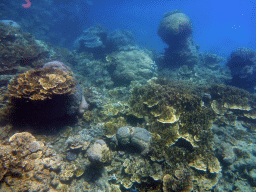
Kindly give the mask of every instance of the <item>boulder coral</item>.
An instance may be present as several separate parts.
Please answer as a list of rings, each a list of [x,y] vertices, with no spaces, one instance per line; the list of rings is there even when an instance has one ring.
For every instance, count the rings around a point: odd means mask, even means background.
[[[123,127],[119,128],[116,135],[118,143],[118,146],[124,149],[131,149],[128,151],[132,151],[133,148],[135,150],[133,151],[138,151],[142,154],[144,155],[148,154],[150,150],[151,134],[146,129],[137,127]]]
[[[112,78],[116,84],[117,85],[125,85],[130,84],[132,80],[133,81],[145,82],[154,76],[155,68],[156,67],[155,63],[147,52],[142,50],[136,49],[132,50],[115,52],[111,54],[106,57],[107,62],[112,65],[113,70],[111,71],[110,71]]]
[[[112,158],[111,153],[109,149],[104,140],[97,140],[96,142],[89,147],[87,151],[87,155],[89,159],[93,164],[100,165],[108,163],[111,159]]]
[[[189,17],[180,11],[179,10],[175,10],[164,14],[162,19],[159,25],[158,32],[158,34],[165,43],[170,46],[174,46],[172,45],[179,46],[184,45],[186,42],[188,37],[192,34],[193,28],[192,29],[192,24]]]
[[[176,11],[171,11],[164,14],[159,26],[158,30],[158,34],[161,38],[168,46],[165,50],[164,59],[160,61],[160,65],[164,67],[168,67],[170,66],[174,67],[186,65],[189,67],[189,70],[193,70],[193,66],[199,62],[199,55],[198,51],[199,47],[195,45],[191,35],[193,31],[192,24],[190,18],[179,10],[174,10]]]
[[[77,83],[74,78],[72,73],[67,71],[69,70],[62,62],[54,62],[46,63],[45,67],[33,70],[30,70],[22,74],[17,75],[10,83],[8,86],[8,92],[10,111],[10,121],[14,122],[19,123],[19,121],[23,122],[32,123],[39,123],[45,120],[52,120],[65,117],[66,116],[73,116],[85,112],[83,111],[89,107],[83,95],[81,87]],[[27,112],[24,115],[24,109]],[[55,67],[57,63],[59,67]]]

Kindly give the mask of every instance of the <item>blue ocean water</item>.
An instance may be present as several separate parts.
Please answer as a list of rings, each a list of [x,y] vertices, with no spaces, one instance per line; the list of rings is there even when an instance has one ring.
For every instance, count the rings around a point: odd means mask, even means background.
[[[237,0],[233,1],[229,0],[225,1],[218,0],[214,1],[210,0],[203,1],[189,0],[173,0],[167,1],[163,0],[157,1],[139,1],[135,0],[119,1],[99,1],[95,0],[90,3],[83,1],[54,1],[54,4],[59,7],[59,11],[65,10],[65,19],[62,23],[68,23],[58,29],[63,32],[69,28],[69,35],[76,35],[76,32],[93,24],[100,24],[109,30],[120,29],[124,29],[132,32],[135,36],[138,43],[148,48],[156,50],[161,53],[166,46],[161,40],[157,34],[157,29],[163,14],[171,10],[180,10],[191,18],[193,25],[193,37],[196,44],[200,45],[200,51],[212,52],[225,57],[229,56],[231,51],[240,47],[245,47],[256,48],[256,2],[249,0]]]

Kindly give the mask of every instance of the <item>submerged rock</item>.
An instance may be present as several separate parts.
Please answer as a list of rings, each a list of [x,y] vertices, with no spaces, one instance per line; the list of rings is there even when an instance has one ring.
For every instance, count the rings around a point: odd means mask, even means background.
[[[77,154],[75,152],[71,152],[71,151],[67,153],[66,158],[68,161],[73,161],[77,159]]]
[[[121,147],[124,147],[124,149],[128,149],[131,147],[136,150],[138,150],[141,154],[145,155],[149,152],[150,148],[151,136],[150,132],[143,128],[125,127],[120,127],[117,132],[116,137],[118,141],[118,145]]]

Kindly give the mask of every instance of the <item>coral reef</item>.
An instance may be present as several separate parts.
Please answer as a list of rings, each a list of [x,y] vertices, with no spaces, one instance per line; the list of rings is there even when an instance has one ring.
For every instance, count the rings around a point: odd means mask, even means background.
[[[164,14],[159,26],[158,30],[158,34],[161,38],[169,47],[165,50],[164,56],[159,63],[162,67],[167,68],[171,66],[173,68],[182,67],[180,66],[187,65],[191,71],[195,65],[199,62],[199,52],[198,54],[199,46],[195,45],[193,40],[191,36],[192,32],[192,24],[188,16],[178,10],[174,10]]]
[[[160,180],[163,176],[162,167],[160,163],[155,162],[151,162],[147,159],[143,158],[140,156],[128,155],[130,154],[119,155],[122,153],[115,153],[114,157],[111,163],[111,165],[107,166],[106,167],[111,182],[118,184],[121,184],[124,188],[125,189],[131,189],[134,183],[135,184],[141,184],[144,182],[146,183],[152,181],[152,180],[156,182]]]
[[[84,86],[82,87],[89,87],[87,88],[94,87],[98,87],[102,89],[105,88],[109,88],[113,87],[113,82],[109,73],[109,68],[111,68],[111,66],[106,61],[102,60],[95,60],[92,54],[93,53],[80,52],[82,53],[74,52],[73,54],[72,61],[73,67],[74,65],[73,71],[75,75],[77,80]]]
[[[157,33],[168,46],[164,55],[158,57],[151,51],[137,47],[131,33],[123,30],[117,30],[109,33],[99,25],[87,29],[76,41],[76,50],[71,52],[61,48],[52,48],[41,41],[34,39],[31,34],[22,33],[18,23],[10,20],[0,20],[1,53],[0,81],[1,107],[6,107],[6,111],[0,111],[1,118],[7,117],[7,122],[0,126],[0,191],[104,191],[108,192],[145,191],[155,192],[184,191],[254,191],[256,186],[255,143],[256,97],[245,90],[220,84],[232,79],[231,84],[252,91],[254,87],[255,65],[255,50],[240,48],[230,54],[226,67],[219,64],[226,59],[211,53],[199,53],[199,46],[195,45],[191,36],[193,30],[190,19],[178,10],[164,14]],[[170,67],[159,72],[155,61],[162,67]],[[244,83],[248,83],[248,87],[240,86],[238,80]],[[161,76],[165,78],[155,78]]]
[[[250,130],[250,128],[254,123],[250,121],[249,122],[247,118],[243,118],[239,120],[238,119],[235,125],[224,124],[221,126],[213,125],[213,131],[215,134],[214,142],[214,146],[216,149],[218,158],[223,166],[222,177],[219,184],[215,187],[217,191],[229,191],[233,190],[242,191],[253,191],[256,185],[255,180],[254,174],[255,168],[255,143],[256,139],[254,135]]]
[[[24,72],[24,68],[30,69],[31,68],[40,67],[48,61],[60,58],[60,57],[57,53],[57,49],[51,47],[42,41],[36,40],[31,34],[27,33],[23,33],[21,29],[15,26],[10,25],[6,25],[0,22],[0,33],[1,43],[0,62],[2,63],[1,68],[1,73],[6,75],[19,73]]]
[[[36,140],[34,136],[27,132],[23,132],[21,133],[17,133],[12,136],[7,143],[1,143],[0,148],[1,148],[0,155],[1,176],[0,177],[3,182],[0,187],[1,191],[56,191],[52,184],[55,177],[56,178],[56,182],[60,182],[58,178],[58,171],[62,170],[61,165],[61,158],[52,150],[48,147],[46,147],[44,143]]]
[[[174,176],[167,174],[163,177],[163,191],[165,192],[174,191],[181,192],[179,191],[186,192],[191,192],[193,189],[193,176],[191,173],[191,172],[187,166],[187,168],[181,167],[183,168],[179,168],[174,172]]]
[[[115,191],[121,192],[119,186],[115,185],[111,185],[107,183],[107,173],[105,169],[96,168],[91,165],[87,158],[82,156],[76,150],[76,159],[71,159],[65,161],[64,155],[60,153],[61,147],[55,152],[54,147],[42,141],[37,140],[33,135],[27,132],[20,132],[22,133],[17,133],[11,136],[8,141],[1,141],[0,146],[0,178],[1,182],[0,189],[2,191],[95,191],[99,190],[108,192]],[[97,176],[94,178],[94,174]]]
[[[49,186],[55,190],[62,190],[67,189],[81,191],[91,190],[114,191],[125,191],[129,190],[146,191],[207,191],[215,189],[220,191],[231,190],[233,185],[226,180],[232,175],[231,181],[239,188],[239,178],[243,178],[243,184],[248,185],[249,192],[255,184],[255,169],[253,164],[254,158],[254,138],[248,138],[245,128],[254,131],[255,107],[255,97],[249,93],[238,88],[216,84],[204,86],[180,81],[170,81],[162,79],[153,78],[145,85],[131,83],[129,87],[123,88],[115,88],[109,91],[97,89],[92,87],[85,92],[92,108],[84,114],[83,121],[79,122],[74,129],[62,134],[56,142],[52,142],[59,155],[60,164],[45,160],[45,169],[50,171],[51,179],[47,180],[45,186]],[[41,142],[32,138],[27,147],[28,153],[39,153],[42,149]],[[65,72],[58,68],[42,68],[60,71]],[[10,141],[17,141],[16,136],[11,137]],[[6,172],[1,180],[5,183]],[[227,167],[231,167],[231,172],[227,172]],[[250,143],[248,150],[244,147]],[[235,174],[239,175],[236,179]]]
[[[214,136],[212,130],[212,125],[236,125],[237,118],[243,118],[246,122],[250,122],[253,118],[255,102],[255,98],[246,91],[232,87],[221,85],[195,86],[186,82],[174,81],[166,81],[158,79],[152,79],[148,85],[133,87],[127,108],[120,113],[108,113],[109,118],[105,118],[104,133],[109,139],[111,145],[119,153],[114,155],[111,165],[106,167],[112,176],[115,183],[120,183],[125,188],[131,188],[135,184],[134,180],[141,185],[135,185],[139,190],[142,185],[142,181],[152,183],[156,182],[155,190],[163,181],[163,191],[171,190],[180,191],[200,190],[205,191],[210,190],[221,181],[222,165],[219,157],[214,150]],[[120,128],[117,126],[121,124],[129,125],[130,120],[139,127],[144,127],[152,136],[150,144],[150,150],[147,156],[150,159],[143,159],[145,165],[143,167],[134,165],[133,171],[129,173],[127,165],[133,158],[140,158],[133,154],[137,150],[131,150],[131,133],[133,129],[129,126]],[[222,160],[230,164],[235,161],[235,152],[225,149],[227,155]],[[156,172],[156,164],[158,168],[157,174],[162,176],[157,178],[151,175]],[[141,171],[150,169],[152,173],[148,175]],[[117,155],[120,163],[115,161]],[[117,146],[122,143],[123,147]],[[126,174],[122,175],[123,169]],[[138,159],[133,162],[140,162]],[[130,151],[125,149],[130,147]],[[122,123],[119,120],[123,118]],[[153,178],[154,182],[149,179]],[[122,161],[126,158],[130,159]]]
[[[212,69],[218,68],[219,67],[219,63],[222,62],[226,61],[225,60],[225,58],[223,57],[217,56],[216,54],[205,52],[207,53],[205,53],[201,55],[202,61],[202,65],[206,66]]]
[[[170,58],[166,55],[157,59],[156,58],[156,62],[166,68],[161,68],[158,72],[158,77],[170,79],[174,79],[178,80],[187,81],[190,83],[194,83],[200,85],[206,85],[216,83],[221,84],[225,84],[229,82],[232,78],[230,70],[226,65],[221,65],[225,58],[223,58],[211,53],[206,53],[202,54],[202,53],[195,52],[194,58],[191,54],[191,59],[187,57],[189,60],[182,62],[177,62],[178,66],[172,68],[168,68],[169,64],[173,66],[176,62],[179,56]],[[193,64],[189,62],[193,62]]]
[[[228,59],[227,63],[226,65],[230,68],[232,77],[230,84],[231,85],[245,89],[251,92],[254,92],[255,83],[254,83],[256,79],[255,78],[256,57],[256,52],[252,49],[246,48],[238,48],[237,50],[233,51]]]
[[[54,48],[39,40],[36,40],[31,34],[27,33],[23,33],[21,29],[14,24],[14,22],[10,21],[0,22],[0,34],[1,42],[0,49],[1,47],[0,56],[0,60],[1,64],[0,69],[0,83],[1,87],[6,86],[11,78],[18,73],[23,73],[28,70],[35,68],[43,67],[43,64],[49,61],[58,59],[65,60],[60,52],[61,49]],[[7,22],[9,25],[3,24]]]

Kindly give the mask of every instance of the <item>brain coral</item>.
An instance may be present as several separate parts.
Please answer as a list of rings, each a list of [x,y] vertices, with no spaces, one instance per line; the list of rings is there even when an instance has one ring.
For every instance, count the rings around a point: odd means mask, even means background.
[[[73,89],[76,84],[72,76],[65,72],[60,69],[46,68],[41,69],[30,70],[25,73],[19,75],[14,78],[12,82],[8,85],[9,93],[10,98],[19,98],[33,100],[40,100],[51,99],[55,95],[60,95],[69,94],[73,93]]]

